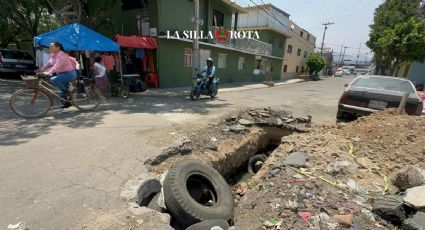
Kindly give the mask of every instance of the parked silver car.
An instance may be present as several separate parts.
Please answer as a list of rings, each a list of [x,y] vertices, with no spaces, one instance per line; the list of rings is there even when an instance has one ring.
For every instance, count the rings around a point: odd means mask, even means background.
[[[26,52],[25,52],[18,50],[4,49],[0,49],[0,73],[6,73],[33,74],[36,69],[35,62],[32,56]]]
[[[405,109],[406,113],[413,115],[422,115],[423,102],[417,94],[417,92],[412,82],[406,79],[393,77],[370,75],[366,75],[364,76],[360,76],[354,79],[347,87],[343,93],[339,101],[338,106],[337,118],[343,118],[348,114],[356,116],[368,115],[373,112],[387,108],[397,108],[399,105],[403,94],[410,93],[407,102]]]

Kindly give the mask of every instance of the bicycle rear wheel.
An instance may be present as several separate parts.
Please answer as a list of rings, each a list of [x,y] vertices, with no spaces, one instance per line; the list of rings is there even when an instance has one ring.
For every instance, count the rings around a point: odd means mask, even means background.
[[[44,115],[49,111],[52,104],[52,100],[49,95],[45,92],[41,90],[33,89],[22,89],[15,92],[12,96],[10,102],[10,107],[17,115],[28,118],[33,118],[40,117]]]
[[[99,91],[95,88],[91,86],[85,86],[83,92],[79,92],[75,91],[71,94],[71,103],[78,109],[82,111],[89,111],[94,110],[100,105],[101,101],[101,95]]]

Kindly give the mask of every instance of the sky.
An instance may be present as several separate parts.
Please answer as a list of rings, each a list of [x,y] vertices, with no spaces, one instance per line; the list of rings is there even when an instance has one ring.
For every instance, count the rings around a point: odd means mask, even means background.
[[[324,27],[321,23],[332,22],[336,24],[330,25],[326,33],[325,46],[334,49],[334,52],[339,53],[342,44],[348,47],[345,54],[356,56],[359,51],[359,47],[361,43],[360,58],[365,57],[368,52],[370,57],[370,50],[366,47],[365,43],[368,39],[369,29],[369,25],[373,23],[373,16],[375,9],[385,0],[263,0],[264,3],[270,3],[290,14],[290,19],[298,25],[313,34],[317,39],[316,47],[320,47],[321,45]],[[236,0],[237,3],[243,6],[254,5],[251,1],[253,1],[260,6],[262,0]]]

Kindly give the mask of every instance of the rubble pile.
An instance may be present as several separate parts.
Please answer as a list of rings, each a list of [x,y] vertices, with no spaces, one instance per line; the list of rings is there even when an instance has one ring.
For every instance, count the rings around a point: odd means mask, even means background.
[[[396,114],[393,109],[376,113],[349,123],[325,124],[314,125],[308,133],[300,133],[282,137],[282,144],[274,151],[257,174],[248,182],[236,185],[234,189],[234,197],[236,201],[235,222],[236,229],[304,229],[308,228],[319,229],[392,229],[398,226],[404,229],[425,229],[425,195],[424,191],[425,147],[424,126],[425,118]]]
[[[197,127],[181,131],[182,138],[173,145],[164,149],[156,158],[147,160],[145,163],[151,166],[152,171],[159,173],[164,172],[167,168],[176,163],[185,159],[194,158],[199,158],[203,161],[210,163],[208,159],[202,159],[202,155],[215,154],[228,147],[228,145],[235,145],[231,142],[239,143],[251,135],[262,133],[260,131],[269,128],[275,128],[280,130],[284,130],[287,134],[308,132],[311,121],[311,116],[305,117],[295,117],[285,111],[277,110],[270,108],[264,108],[262,109],[249,109],[241,111],[237,113],[230,114],[217,120],[210,122],[207,127],[200,129]]]

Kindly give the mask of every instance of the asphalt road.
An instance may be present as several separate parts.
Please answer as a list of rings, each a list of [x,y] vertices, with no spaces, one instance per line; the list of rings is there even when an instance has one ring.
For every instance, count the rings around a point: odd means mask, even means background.
[[[219,93],[219,98],[215,100],[204,98],[197,102],[193,102],[184,97],[162,96],[133,96],[127,100],[117,98],[109,101],[97,111],[89,113],[81,113],[75,109],[63,110],[56,107],[45,117],[38,119],[23,119],[16,116],[10,109],[8,103],[11,94],[22,85],[0,79],[0,229],[7,228],[8,224],[24,222],[29,229],[72,229],[88,215],[99,210],[119,209],[125,205],[119,199],[120,187],[129,179],[147,170],[142,164],[145,160],[159,153],[161,149],[179,139],[183,127],[203,126],[210,120],[239,109],[250,107],[266,107],[270,106],[291,111],[297,115],[312,115],[314,121],[335,120],[336,106],[344,84],[349,82],[354,78],[330,78],[315,82],[306,82],[270,88]]]

